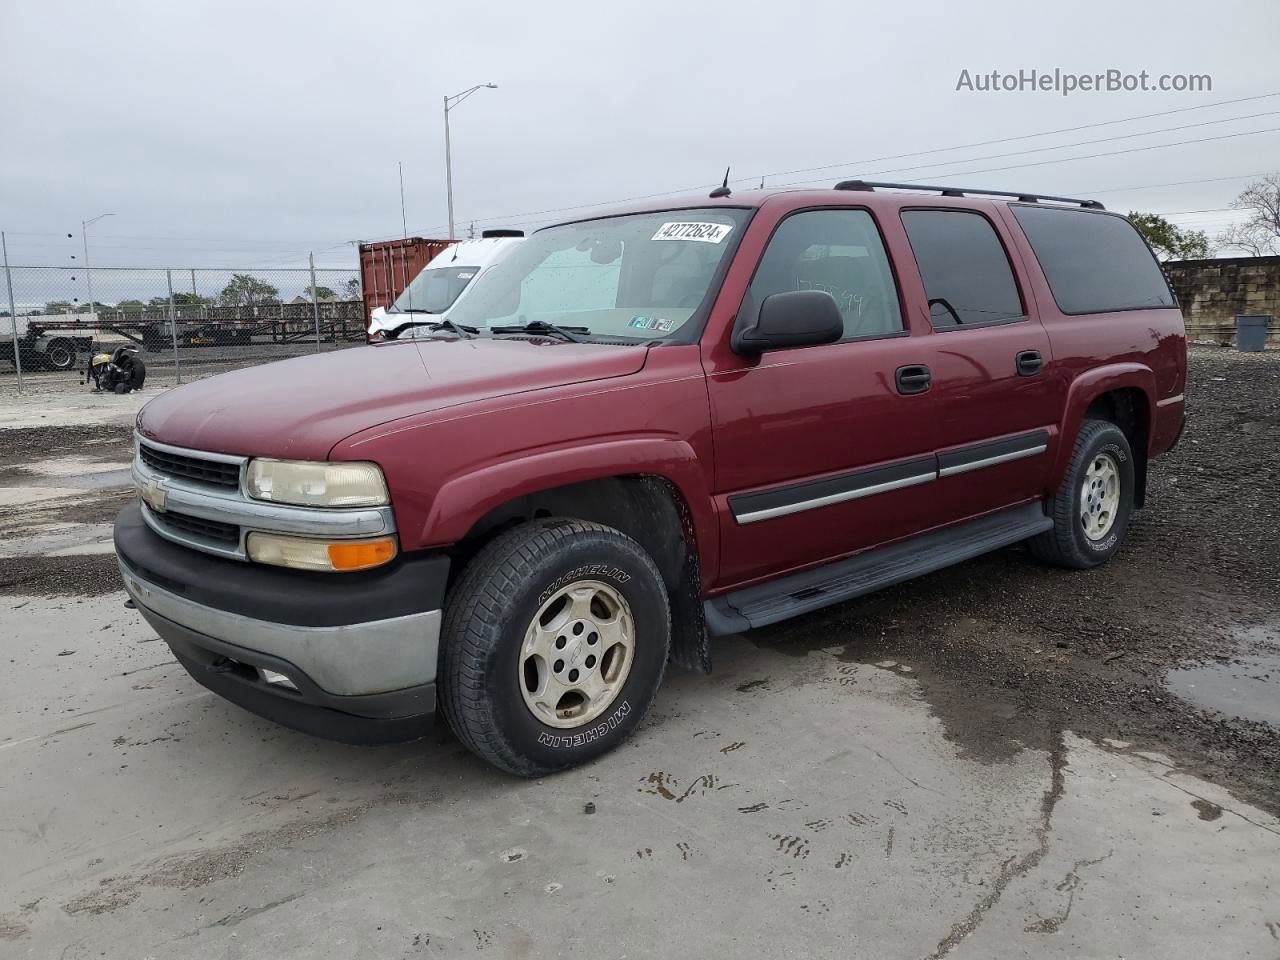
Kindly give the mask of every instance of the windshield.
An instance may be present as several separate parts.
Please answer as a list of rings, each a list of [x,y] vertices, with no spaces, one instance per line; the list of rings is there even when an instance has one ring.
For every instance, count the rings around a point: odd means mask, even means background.
[[[449,317],[453,322],[480,328],[544,322],[586,331],[590,334],[654,340],[674,333],[689,320],[707,295],[717,270],[749,217],[749,210],[717,208],[628,215],[554,227],[537,232],[485,273]]]
[[[388,312],[399,312],[416,311],[432,313],[442,313],[450,307],[480,270],[474,266],[453,266],[445,268],[434,268],[424,269],[395,300]]]

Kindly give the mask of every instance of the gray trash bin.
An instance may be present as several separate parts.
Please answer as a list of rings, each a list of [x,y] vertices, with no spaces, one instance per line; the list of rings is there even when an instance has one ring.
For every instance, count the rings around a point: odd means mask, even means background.
[[[1236,347],[1239,352],[1260,352],[1265,349],[1268,327],[1271,317],[1266,315],[1237,315],[1235,319],[1236,327]]]

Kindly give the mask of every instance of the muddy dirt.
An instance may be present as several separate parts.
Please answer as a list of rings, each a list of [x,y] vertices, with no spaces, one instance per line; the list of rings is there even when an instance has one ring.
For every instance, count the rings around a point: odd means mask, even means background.
[[[120,574],[114,554],[84,556],[42,557],[33,556],[0,557],[0,596],[96,596],[122,589]]]
[[[79,456],[93,462],[131,460],[132,430],[131,426],[111,425],[72,425],[11,428],[0,430],[0,469],[10,478],[24,475],[24,464],[59,456]]]
[[[1191,664],[1241,665],[1280,621],[1280,356],[1193,347],[1188,398],[1193,417],[1179,448],[1152,464],[1147,504],[1137,515],[1124,550],[1105,567],[1080,573],[1039,566],[1022,547],[1011,548],[856,601],[747,635],[753,642],[783,653],[831,647],[843,658],[908,670],[920,678],[921,690],[961,750],[978,759],[1000,761],[1028,746],[1049,750],[1063,728],[1093,737],[1128,742],[1132,750],[1156,750],[1273,813],[1280,813],[1280,739],[1274,726],[1202,707],[1169,691],[1164,682],[1167,672]],[[1280,698],[1280,671],[1270,672],[1270,697]]]

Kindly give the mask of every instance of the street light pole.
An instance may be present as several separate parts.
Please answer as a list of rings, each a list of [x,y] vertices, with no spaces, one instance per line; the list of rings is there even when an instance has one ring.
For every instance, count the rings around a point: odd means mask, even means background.
[[[443,97],[445,133],[447,198],[448,210],[449,240],[453,241],[455,237],[454,210],[452,188],[451,155],[451,147],[449,117],[449,112],[468,97],[480,89],[496,89],[498,85],[491,83],[477,85],[458,94]]]
[[[448,214],[448,239],[452,241],[454,237],[454,213],[452,187],[451,162],[451,150],[449,116],[449,96],[444,96],[444,113],[445,135],[447,196]]]
[[[87,241],[87,227],[104,218],[116,215],[112,213],[106,213],[82,222],[82,237],[84,257],[84,265],[88,297],[88,309],[90,314],[94,314],[94,302],[92,294],[91,274]]]

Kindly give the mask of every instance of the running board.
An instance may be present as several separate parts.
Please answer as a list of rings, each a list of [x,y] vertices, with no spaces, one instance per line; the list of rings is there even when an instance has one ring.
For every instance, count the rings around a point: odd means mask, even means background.
[[[1054,522],[1044,514],[1043,504],[1037,501],[919,536],[884,547],[872,549],[846,559],[709,599],[703,603],[708,632],[714,637],[760,627],[854,598],[1024,540],[1050,529]]]

